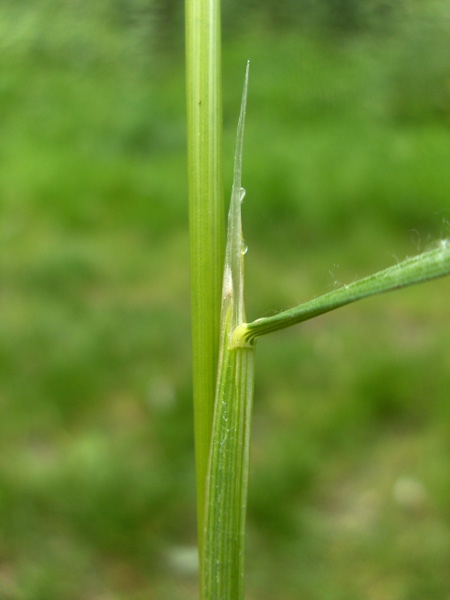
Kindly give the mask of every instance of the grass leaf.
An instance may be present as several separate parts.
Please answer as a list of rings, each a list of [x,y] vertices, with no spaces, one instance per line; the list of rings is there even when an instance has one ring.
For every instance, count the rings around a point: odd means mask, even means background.
[[[408,259],[377,273],[344,286],[338,289],[290,309],[269,317],[257,319],[251,323],[238,326],[232,335],[232,345],[236,347],[253,343],[256,337],[297,324],[356,301],[371,296],[420,283],[450,274],[450,243],[446,240],[441,240],[437,248]]]

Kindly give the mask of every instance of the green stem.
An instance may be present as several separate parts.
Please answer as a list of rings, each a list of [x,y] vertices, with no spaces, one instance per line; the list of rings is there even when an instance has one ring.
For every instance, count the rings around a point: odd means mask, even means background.
[[[224,257],[225,227],[222,186],[222,136],[220,4],[220,0],[186,0],[186,55],[187,79],[188,157],[190,241],[191,263],[191,291],[195,443],[196,459],[198,536],[200,560],[203,552],[203,533],[205,486],[211,435],[218,358],[222,278]]]
[[[357,281],[290,309],[269,317],[257,319],[251,323],[244,323],[237,326],[232,337],[232,347],[245,347],[253,344],[256,337],[294,325],[353,302],[360,299],[423,282],[450,274],[450,245],[447,240],[442,240],[437,248],[406,260],[375,274]]]

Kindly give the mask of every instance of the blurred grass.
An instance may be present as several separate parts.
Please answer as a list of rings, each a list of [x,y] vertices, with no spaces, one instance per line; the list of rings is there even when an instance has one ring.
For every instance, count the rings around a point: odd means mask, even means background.
[[[191,412],[183,59],[179,52],[180,29],[158,46],[158,13],[136,0],[126,9],[119,3],[75,3],[58,9],[51,0],[38,0],[1,7],[0,96],[1,100],[0,245],[0,596],[6,600],[196,598],[194,487]],[[449,337],[448,280],[346,308],[259,343],[249,520],[248,599],[447,599],[450,589]],[[229,25],[224,53],[224,106],[227,191],[230,187],[235,129],[245,60],[252,59],[244,175],[247,192],[243,221],[250,250],[247,263],[248,312],[250,319],[286,307],[417,252],[448,233],[450,185],[449,161],[450,62],[441,51],[448,29],[410,19],[388,37],[364,36],[307,38],[294,29],[272,30],[252,16],[246,34],[233,35]]]

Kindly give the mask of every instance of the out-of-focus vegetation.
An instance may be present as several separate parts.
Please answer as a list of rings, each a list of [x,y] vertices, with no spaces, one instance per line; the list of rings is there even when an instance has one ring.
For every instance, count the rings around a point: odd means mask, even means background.
[[[0,245],[0,598],[7,600],[123,600],[196,598],[194,486],[191,410],[182,7],[178,3],[146,0],[57,3],[53,0],[18,0],[0,6]],[[228,196],[235,132],[245,60],[252,60],[244,168],[248,311],[250,319],[296,303],[424,249],[437,238],[448,236],[450,185],[450,12],[445,1],[399,2],[333,0],[260,3],[230,1],[224,5],[224,121]],[[447,600],[450,590],[450,402],[448,280],[353,306],[258,343],[248,559],[248,599],[350,600],[362,598]]]

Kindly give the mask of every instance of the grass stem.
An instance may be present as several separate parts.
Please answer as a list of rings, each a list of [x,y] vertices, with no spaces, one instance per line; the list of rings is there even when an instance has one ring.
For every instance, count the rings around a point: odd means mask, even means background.
[[[194,415],[196,462],[198,532],[200,560],[202,556],[205,484],[210,444],[218,358],[222,278],[224,257],[225,233],[222,180],[222,124],[220,0],[186,0],[186,54],[187,88],[188,155],[189,207],[191,270],[191,291]]]

